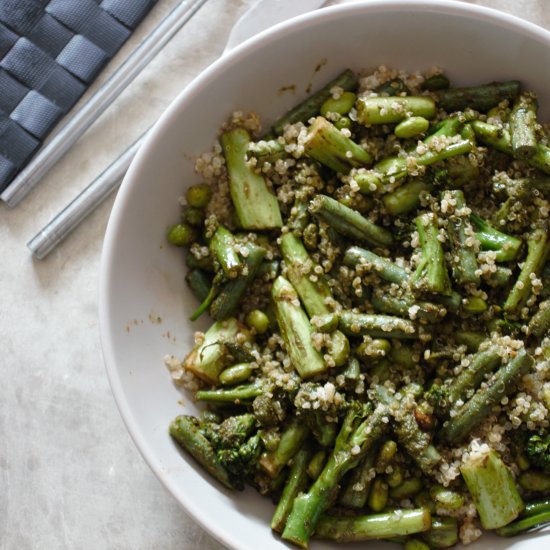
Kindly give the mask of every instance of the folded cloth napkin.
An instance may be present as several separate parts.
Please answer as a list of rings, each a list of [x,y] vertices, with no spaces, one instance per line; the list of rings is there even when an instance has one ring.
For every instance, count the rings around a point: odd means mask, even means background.
[[[0,5],[0,191],[6,187],[29,160],[55,125],[73,106],[150,10],[157,0],[1,0]]]

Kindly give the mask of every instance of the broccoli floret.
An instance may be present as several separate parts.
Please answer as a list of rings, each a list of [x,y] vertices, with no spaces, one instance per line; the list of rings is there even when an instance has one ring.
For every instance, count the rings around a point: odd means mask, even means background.
[[[317,441],[323,446],[331,446],[336,437],[339,419],[344,416],[348,408],[348,404],[344,396],[338,392],[333,384],[329,382],[324,385],[312,382],[302,383],[294,399],[294,404],[299,413],[299,418],[303,420],[310,429]]]
[[[550,434],[541,433],[543,434],[532,434],[527,440],[525,448],[527,456],[532,465],[550,474]]]
[[[216,429],[209,427],[209,434],[213,436],[211,440],[216,452],[217,459],[228,473],[234,487],[240,490],[244,489],[245,481],[253,476],[262,447],[261,439],[257,431],[256,419],[252,413],[227,417]]]

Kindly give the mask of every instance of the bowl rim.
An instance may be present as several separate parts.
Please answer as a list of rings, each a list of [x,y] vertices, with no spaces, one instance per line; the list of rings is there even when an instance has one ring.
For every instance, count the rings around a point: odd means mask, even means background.
[[[411,10],[418,12],[431,12],[475,18],[503,26],[545,43],[550,47],[550,31],[538,25],[511,14],[496,9],[455,0],[361,0],[322,8],[279,23],[248,39],[231,50],[226,51],[206,68],[179,92],[149,131],[126,174],[118,192],[107,224],[100,261],[99,300],[99,324],[100,340],[107,377],[119,412],[132,439],[146,463],[164,486],[184,509],[188,515],[221,544],[237,550],[242,547],[239,540],[219,527],[209,516],[194,507],[192,495],[181,488],[162,472],[162,467],[154,449],[148,443],[131,409],[116,364],[110,319],[110,308],[108,298],[110,283],[110,269],[115,255],[116,235],[122,222],[121,216],[130,195],[133,181],[138,178],[142,167],[147,161],[150,149],[154,149],[156,143],[166,130],[174,113],[212,78],[216,75],[220,67],[236,64],[257,47],[279,39],[287,33],[292,33],[311,22],[320,22],[345,13]]]

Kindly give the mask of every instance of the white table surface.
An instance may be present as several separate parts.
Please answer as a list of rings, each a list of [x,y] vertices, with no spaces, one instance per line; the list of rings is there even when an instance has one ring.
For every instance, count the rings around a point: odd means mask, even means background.
[[[190,519],[150,471],[128,435],[111,394],[103,363],[98,331],[98,279],[102,241],[114,196],[108,200],[44,261],[33,260],[25,243],[158,117],[178,91],[222,52],[231,26],[254,0],[209,0],[196,16],[26,199],[13,210],[0,203],[0,240],[3,249],[0,264],[0,341],[2,347],[0,405],[0,550],[48,549],[219,550],[223,548]],[[478,0],[468,2],[496,8],[550,28],[550,8],[546,0]],[[161,0],[115,59],[114,65],[175,5],[177,0]],[[98,81],[107,77],[110,66]]]

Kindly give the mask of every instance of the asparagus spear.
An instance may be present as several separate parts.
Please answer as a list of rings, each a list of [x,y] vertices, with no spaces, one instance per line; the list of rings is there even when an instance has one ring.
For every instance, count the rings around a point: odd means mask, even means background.
[[[219,461],[215,452],[211,444],[205,436],[201,433],[198,419],[194,417],[182,415],[175,418],[170,425],[169,432],[173,439],[207,470],[211,475],[225,486],[230,489],[234,488],[230,480],[228,473]]]
[[[344,311],[340,313],[339,326],[340,330],[349,336],[368,335],[372,337],[379,338],[416,339],[418,335],[415,324],[408,319],[386,315],[375,314],[357,313],[350,311]]]
[[[378,399],[387,406],[393,415],[393,430],[403,448],[407,451],[423,472],[430,474],[438,463],[441,461],[441,456],[431,442],[431,437],[428,433],[421,430],[416,420],[412,410],[407,410],[404,398],[409,394],[413,393],[418,390],[412,385],[410,385],[399,392],[394,396],[391,395],[386,387],[378,385],[375,390]]]
[[[273,132],[277,135],[282,134],[286,126],[298,122],[305,122],[318,114],[323,103],[332,96],[332,89],[336,87],[340,87],[347,91],[355,91],[358,84],[357,77],[353,71],[347,69],[316,92],[297,105],[272,125]]]
[[[205,272],[197,268],[188,271],[185,277],[186,282],[192,292],[199,301],[203,302],[209,294],[212,283],[211,279]]]
[[[536,135],[537,115],[538,102],[532,93],[524,92],[516,99],[509,120],[511,140],[513,155],[517,158],[525,159],[533,156],[537,150],[537,139]]]
[[[531,294],[532,284],[532,276],[539,277],[550,252],[550,243],[546,229],[536,228],[527,240],[527,255],[520,273],[516,282],[509,294],[503,306],[504,313],[509,316],[517,316],[522,308],[524,307]]]
[[[288,477],[284,488],[271,521],[271,529],[277,532],[281,533],[292,508],[293,502],[297,495],[305,489],[308,481],[307,467],[311,458],[311,451],[306,448],[299,450],[293,458]]]
[[[283,532],[282,538],[306,549],[309,540],[316,528],[321,516],[328,508],[338,488],[338,484],[348,470],[358,465],[361,460],[382,435],[385,426],[383,419],[387,414],[386,406],[378,405],[372,412],[372,407],[354,402],[346,415],[332,451],[322,472],[307,493],[303,493],[296,498],[292,509]]]
[[[509,132],[505,129],[477,120],[469,123],[474,130],[477,139],[481,142],[513,157],[513,151],[511,139]],[[528,158],[524,159],[527,164],[544,172],[550,175],[550,148],[540,143],[537,143],[535,153]]]
[[[372,447],[360,464],[349,473],[349,478],[344,488],[339,495],[339,502],[342,506],[359,510],[365,507],[369,493],[372,477],[372,472],[376,455],[376,448]]]
[[[356,104],[358,122],[366,126],[373,125],[397,123],[411,116],[419,116],[428,119],[434,118],[436,114],[436,105],[432,98],[428,96],[400,96],[396,97],[369,97],[359,98]]]
[[[308,129],[308,132],[304,142],[304,150],[306,155],[310,157],[338,173],[346,174],[353,168],[363,167],[372,163],[373,159],[372,155],[352,140],[344,135],[331,123],[323,117],[317,117]]]
[[[460,111],[469,108],[479,111],[486,111],[497,105],[504,100],[513,100],[519,95],[521,85],[519,81],[509,81],[505,82],[495,82],[485,85],[471,87],[457,88],[451,88],[439,92],[438,97],[438,106],[448,112]]]
[[[508,468],[494,450],[487,448],[487,450],[471,453],[467,461],[463,462],[460,470],[478,512],[482,526],[486,529],[495,529],[500,528],[517,518],[524,508],[524,504],[516,486],[513,476]]]
[[[467,216],[462,213],[466,208],[466,204],[463,192],[460,190],[453,190],[442,193],[442,198],[446,200],[450,199],[455,201],[455,210],[453,215],[449,217],[448,233],[451,248],[453,279],[459,284],[479,283],[479,275],[476,273],[477,269],[477,260],[473,245],[468,237],[468,231],[473,232]]]
[[[409,294],[402,297],[392,296],[387,290],[380,288],[376,288],[371,296],[371,303],[375,311],[405,317],[409,317],[431,323],[435,323],[441,320],[447,313],[446,309],[441,305],[423,301],[417,301],[414,297]]]
[[[242,271],[243,263],[236,249],[236,239],[228,229],[221,225],[218,226],[211,239],[209,245],[210,250],[212,254],[218,261],[226,277],[233,278],[239,276]]]
[[[438,222],[435,214],[426,213],[419,216],[414,220],[417,228],[421,250],[421,259],[417,268],[411,279],[411,283],[414,289],[418,291],[445,295],[449,297],[452,293],[451,284],[448,275],[442,246],[439,240],[439,231]]]
[[[310,202],[310,212],[327,223],[339,233],[349,238],[358,240],[362,242],[366,242],[374,246],[390,246],[393,242],[393,238],[390,232],[383,228],[375,224],[354,210],[345,206],[337,201],[326,195],[319,194]]]
[[[246,157],[250,139],[248,131],[243,128],[235,128],[224,133],[221,137],[221,142],[226,162],[229,178],[231,197],[241,226],[246,229],[255,229],[259,230],[280,228],[282,224],[282,218],[277,199],[268,188],[262,175],[255,172],[247,163]]]
[[[550,300],[545,300],[539,304],[539,310],[534,314],[529,322],[527,334],[539,338],[544,337],[550,328]]]
[[[313,346],[312,339],[313,329],[306,314],[300,306],[298,295],[291,283],[280,275],[273,283],[272,296],[275,306],[275,312],[280,331],[293,366],[302,378],[308,378],[324,372],[327,368],[322,356]]]
[[[494,371],[501,364],[501,357],[498,346],[492,345],[469,358],[468,366],[463,369],[459,375],[451,379],[449,384],[438,389],[437,393],[439,394],[435,404],[435,411],[438,415],[443,416],[447,414],[451,408],[456,407],[455,403],[460,400],[464,402],[467,400],[471,391],[475,391],[480,385],[487,375]]]
[[[428,531],[432,524],[429,508],[415,508],[417,509],[396,510],[378,514],[347,517],[336,517],[324,515],[320,519],[315,532],[315,538],[327,539],[339,542],[348,542],[378,539],[385,539],[413,534]]]
[[[282,432],[278,446],[273,451],[265,451],[261,456],[259,462],[260,468],[274,479],[303,446],[304,443],[309,435],[310,431],[306,424],[297,418],[293,417]]]
[[[508,537],[520,534],[550,522],[550,499],[545,498],[535,501],[527,502],[523,511],[517,519],[510,523],[504,526],[499,528],[495,531],[498,535]]]
[[[413,179],[399,187],[395,191],[383,195],[382,201],[387,212],[392,215],[396,216],[410,212],[419,206],[422,193],[430,192],[434,187],[424,179]]]
[[[350,267],[360,266],[375,272],[383,279],[389,282],[404,285],[407,283],[409,275],[406,270],[388,259],[380,256],[366,249],[356,246],[351,246],[345,252],[343,263]]]
[[[318,277],[317,281],[312,281],[307,272],[308,265],[314,273],[315,264],[311,259],[300,239],[291,233],[286,233],[281,238],[280,248],[287,267],[287,277],[295,289],[310,318],[314,316],[323,316],[332,312],[326,303],[333,300],[331,289],[322,277]],[[349,354],[349,343],[345,335],[339,331],[334,331],[332,335],[332,349],[331,354],[337,367],[343,365]]]
[[[508,235],[495,229],[479,216],[475,214],[471,214],[470,219],[475,229],[475,237],[480,243],[482,250],[489,250],[496,251],[496,261],[501,262],[509,261],[515,259],[521,247],[522,243],[521,239]]]
[[[497,371],[487,383],[487,387],[479,389],[465,404],[451,412],[451,417],[444,423],[439,435],[444,440],[452,444],[460,442],[489,414],[493,406],[498,403],[505,396],[513,392],[522,376],[527,373],[533,364],[533,360],[523,348],[511,359]]]
[[[247,254],[244,260],[247,270],[239,275],[238,278],[231,279],[224,284],[210,306],[210,314],[216,320],[221,320],[231,316],[236,312],[242,298],[252,282],[255,278],[265,256],[265,249],[250,242],[243,246],[247,250]]]

